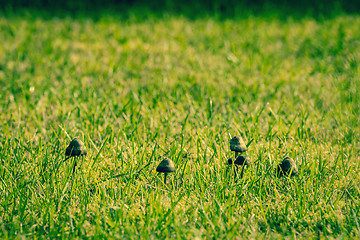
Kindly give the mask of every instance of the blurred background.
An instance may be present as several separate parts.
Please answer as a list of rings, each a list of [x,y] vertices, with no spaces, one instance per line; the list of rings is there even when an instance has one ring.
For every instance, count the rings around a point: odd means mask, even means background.
[[[33,9],[50,11],[51,12],[72,14],[82,12],[99,12],[99,10],[108,10],[115,11],[126,17],[129,12],[149,12],[157,14],[179,14],[190,18],[194,18],[204,16],[215,16],[221,18],[245,17],[251,15],[259,13],[277,14],[277,17],[285,17],[289,15],[297,16],[328,17],[343,13],[360,13],[360,1],[355,1],[347,0],[343,1],[333,0],[305,0],[299,1],[277,0],[182,0],[177,0],[173,1],[169,0],[155,0],[151,1],[143,0],[81,0],[77,1],[69,0],[56,1],[52,0],[0,0],[0,6],[1,10],[14,11],[21,9]]]

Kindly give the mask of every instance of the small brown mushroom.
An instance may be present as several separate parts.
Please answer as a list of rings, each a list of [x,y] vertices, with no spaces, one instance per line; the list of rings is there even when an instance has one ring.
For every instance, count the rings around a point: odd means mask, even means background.
[[[65,155],[66,156],[65,160],[72,157],[86,156],[87,155],[87,151],[84,144],[80,139],[76,138],[74,138],[70,143],[68,147],[66,148]],[[73,173],[75,172],[76,166],[77,164],[76,159],[73,168]]]
[[[276,170],[277,176],[281,177],[282,176],[286,175],[287,176],[294,176],[298,174],[298,169],[293,159],[289,157],[285,157],[281,163],[278,166]]]
[[[156,171],[160,173],[164,173],[164,184],[166,184],[166,180],[167,176],[168,173],[175,172],[175,168],[174,164],[172,160],[167,158],[164,158],[160,163],[156,169]]]
[[[240,137],[236,136],[230,140],[230,150],[235,152],[235,158],[237,158],[239,152],[242,153],[247,151],[247,147],[244,141],[240,135]]]
[[[86,156],[87,155],[87,151],[84,144],[80,139],[76,138],[74,138],[70,143],[68,147],[66,149],[65,156],[70,157],[82,156]]]
[[[246,166],[250,165],[251,162],[250,161],[246,155],[241,155],[237,157],[234,163],[236,164],[234,165],[246,165]]]

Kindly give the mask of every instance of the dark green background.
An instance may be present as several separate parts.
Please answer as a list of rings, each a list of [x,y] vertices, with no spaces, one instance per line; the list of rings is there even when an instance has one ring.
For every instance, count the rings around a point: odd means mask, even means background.
[[[190,18],[205,16],[214,16],[222,18],[246,17],[246,16],[266,13],[275,15],[279,17],[287,16],[291,15],[295,17],[300,16],[323,17],[329,17],[344,13],[349,13],[356,14],[360,12],[360,1],[316,0],[289,1],[285,0],[257,0],[253,1],[249,0],[214,0],[210,1],[204,0],[154,0],[150,1],[146,0],[81,0],[77,1],[71,0],[56,1],[52,0],[0,0],[0,7],[3,11],[8,12],[16,11],[26,9],[31,9],[44,10],[48,12],[65,13],[70,14],[82,12],[98,13],[101,10],[111,10],[121,15],[125,16],[130,12],[150,12],[153,14],[180,14]]]

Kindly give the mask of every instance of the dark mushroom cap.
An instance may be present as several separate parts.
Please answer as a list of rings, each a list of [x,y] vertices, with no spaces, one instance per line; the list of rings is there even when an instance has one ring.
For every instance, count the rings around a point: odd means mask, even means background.
[[[231,151],[240,152],[246,152],[247,150],[246,144],[245,143],[241,137],[236,136],[234,137],[230,140],[230,147]]]
[[[294,176],[298,174],[298,169],[293,159],[289,157],[285,157],[282,162],[278,165],[277,170],[277,174],[278,176],[289,175],[291,172],[291,176]]]
[[[243,165],[247,166],[250,165],[251,162],[250,161],[248,158],[249,157],[245,155],[241,155],[237,157],[234,163],[236,165]],[[233,159],[231,158],[228,159],[228,164],[231,165],[232,165],[233,161]]]
[[[70,157],[77,156],[83,156],[87,155],[87,151],[84,144],[80,139],[76,138],[74,138],[70,143],[68,147],[66,149],[65,156],[72,156]]]
[[[175,172],[175,168],[174,164],[172,160],[167,158],[164,158],[160,163],[156,169],[157,173],[158,172],[164,173]]]
[[[239,165],[250,165],[250,161],[246,155],[241,155],[237,157],[234,163],[234,164]]]

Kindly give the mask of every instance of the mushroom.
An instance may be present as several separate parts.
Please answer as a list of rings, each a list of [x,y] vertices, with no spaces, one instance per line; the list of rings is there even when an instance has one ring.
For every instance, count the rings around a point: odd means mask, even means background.
[[[276,170],[277,176],[281,177],[282,176],[284,175],[289,176],[294,176],[298,174],[298,169],[293,159],[289,157],[285,157],[282,161],[278,166]]]
[[[236,170],[234,170],[236,179],[237,175],[238,166],[242,166],[241,177],[242,179],[245,166],[251,165],[249,164],[251,163],[250,161],[246,155],[241,155],[237,157],[233,163],[233,159],[231,158],[228,159],[228,164],[230,165],[234,164],[236,168]]]
[[[175,168],[174,164],[172,160],[167,158],[164,158],[160,163],[156,169],[156,171],[160,173],[164,173],[164,184],[166,184],[166,180],[167,176],[168,173],[175,172]]]
[[[235,158],[237,158],[239,152],[242,153],[247,151],[247,147],[241,136],[240,137],[236,136],[230,140],[230,150],[235,152]]]
[[[66,149],[65,154],[66,158],[64,159],[66,160],[72,157],[86,156],[87,155],[87,151],[84,144],[80,139],[76,138],[74,138]],[[76,161],[75,161],[73,169],[73,174],[75,171],[76,165],[77,165]]]
[[[242,155],[238,156],[234,162],[234,164],[238,166],[239,165],[250,165],[250,161],[247,156],[248,155]],[[231,164],[232,164],[232,158],[230,158],[229,160],[228,158],[228,163]]]
[[[65,156],[71,157],[80,156],[85,156],[87,155],[87,151],[84,144],[80,139],[76,138],[74,138],[70,143],[68,147],[66,149]]]

